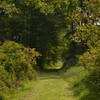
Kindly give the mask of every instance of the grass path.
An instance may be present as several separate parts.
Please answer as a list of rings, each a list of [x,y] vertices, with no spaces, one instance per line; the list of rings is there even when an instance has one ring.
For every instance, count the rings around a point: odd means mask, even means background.
[[[76,67],[69,68],[69,69],[65,71],[55,72],[38,72],[40,73],[38,78],[40,79],[36,80],[28,81],[23,82],[23,84],[22,86],[18,88],[12,89],[3,90],[1,94],[6,98],[3,100],[99,100],[100,96],[96,94],[93,90],[91,92],[92,86],[90,84],[86,84],[84,80],[89,74],[87,70],[83,67],[79,66],[81,67],[76,66]],[[1,98],[0,100],[2,100]]]
[[[88,71],[83,67],[79,67],[75,66],[77,67],[73,67],[67,70],[66,71],[66,72],[61,71],[59,72],[38,72],[40,73],[39,75],[39,79],[35,81],[34,80],[30,82],[31,81],[24,82],[26,83],[22,85],[24,86],[18,88],[18,89],[5,92],[3,93],[7,94],[7,99],[4,100],[99,100],[97,99],[91,99],[89,98],[94,96],[97,97],[94,95],[92,96],[89,91],[86,87],[83,82],[83,79],[88,75]]]
[[[24,98],[20,100],[76,100],[76,99],[73,94],[73,92],[71,88],[69,83],[62,78],[61,77],[58,73],[58,76],[57,74],[53,74],[49,73],[51,74],[43,74],[40,78],[35,86],[35,88],[28,92],[28,94],[23,97]]]

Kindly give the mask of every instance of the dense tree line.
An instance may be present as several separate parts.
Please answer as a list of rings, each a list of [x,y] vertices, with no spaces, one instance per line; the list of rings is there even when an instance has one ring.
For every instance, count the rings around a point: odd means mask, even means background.
[[[20,1],[16,1],[12,0],[14,1],[1,1],[1,15],[1,30],[0,34],[2,35],[1,39],[2,41],[7,40],[13,40],[17,42],[23,43],[24,45],[36,48],[39,52],[43,55],[39,61],[40,65],[44,67],[44,63],[46,63],[50,64],[56,62],[57,62],[57,60],[61,59],[61,54],[64,48],[63,49],[64,45],[63,38],[66,32],[65,31],[65,24],[63,16],[63,7],[66,6],[67,1],[52,1],[48,2],[39,0],[31,1],[25,0]],[[7,9],[6,6],[9,7],[11,6],[12,9]],[[5,4],[5,7],[4,9],[2,5]]]

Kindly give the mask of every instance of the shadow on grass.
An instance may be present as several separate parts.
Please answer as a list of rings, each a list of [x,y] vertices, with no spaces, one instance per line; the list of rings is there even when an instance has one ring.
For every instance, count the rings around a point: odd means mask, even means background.
[[[98,78],[92,76],[96,76],[96,74],[94,73],[89,74],[89,73],[85,68],[81,66],[82,67],[75,67],[68,69],[65,73],[65,74],[61,72],[60,75],[62,79],[71,84],[68,85],[72,85],[70,87],[72,88],[70,88],[73,92],[74,96],[78,98],[78,100],[100,100],[100,87],[96,85],[99,83],[99,78],[97,81],[96,79]]]
[[[71,67],[65,70],[58,70],[58,71],[56,70],[41,72],[40,73],[41,76],[40,77],[41,81],[43,79],[62,79],[67,82],[72,84],[69,84],[70,86],[69,90],[72,90],[74,94],[74,96],[78,98],[78,100],[100,100],[100,92],[96,85],[91,84],[90,81],[92,80],[92,84],[94,81],[91,79],[90,78],[91,75],[88,74],[88,71],[81,66],[82,67]]]
[[[52,72],[48,71],[44,71],[46,72],[40,72],[39,74],[39,78],[40,80],[49,79],[61,79],[59,72],[55,71],[50,71]]]
[[[74,94],[75,96],[79,98],[79,100],[100,100],[100,92],[95,85],[94,87],[93,84],[91,84],[87,81],[89,77],[87,77],[87,78],[82,80],[78,83],[73,86]]]

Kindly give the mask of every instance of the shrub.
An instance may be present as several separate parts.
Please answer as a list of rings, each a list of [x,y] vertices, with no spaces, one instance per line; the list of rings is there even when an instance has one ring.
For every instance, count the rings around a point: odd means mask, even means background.
[[[89,77],[86,79],[88,79],[87,82],[88,82],[93,86],[91,87],[95,90],[93,91],[99,91],[96,93],[99,93],[100,89],[100,48],[92,48],[92,49],[84,53],[80,58],[80,63],[86,67],[84,68],[87,68],[90,73]]]
[[[32,48],[27,48],[22,45],[12,41],[7,41],[3,43],[0,47],[0,80],[6,84],[6,86],[11,87],[13,87],[14,85],[14,87],[19,85],[20,81],[27,79],[33,79],[36,75],[36,71],[34,70],[34,66],[36,66],[36,58],[41,55],[33,48],[31,49]]]

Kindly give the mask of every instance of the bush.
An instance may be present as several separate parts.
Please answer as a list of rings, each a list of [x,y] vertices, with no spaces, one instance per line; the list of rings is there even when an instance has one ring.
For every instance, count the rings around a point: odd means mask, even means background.
[[[14,87],[19,85],[20,81],[27,79],[33,79],[36,75],[36,71],[34,70],[34,66],[36,66],[36,58],[41,55],[33,48],[31,49],[32,48],[27,48],[22,45],[12,41],[7,41],[3,43],[0,47],[0,80],[5,84],[6,84],[7,87]]]
[[[80,58],[80,63],[86,67],[84,68],[87,68],[90,73],[89,77],[87,78],[88,80],[86,81],[90,83],[88,84],[91,84],[94,91],[97,91],[98,94],[100,90],[100,48],[93,48],[83,54]]]

